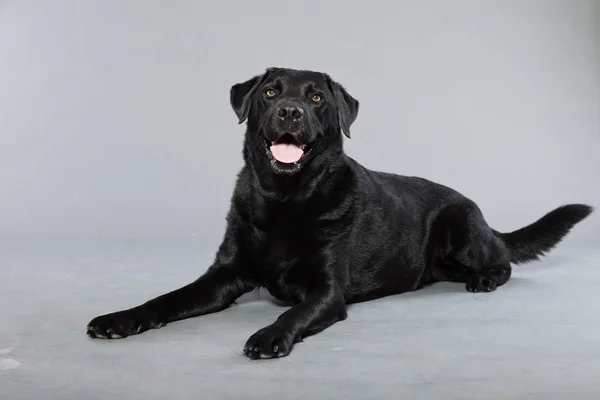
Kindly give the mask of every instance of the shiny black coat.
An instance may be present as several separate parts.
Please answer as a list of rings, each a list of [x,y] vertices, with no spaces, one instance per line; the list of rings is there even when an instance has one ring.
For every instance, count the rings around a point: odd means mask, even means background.
[[[239,296],[262,286],[275,297],[291,305],[274,323],[260,330],[248,339],[244,351],[250,358],[269,358],[289,355],[294,343],[347,317],[346,304],[414,290],[438,281],[464,282],[469,291],[492,291],[509,280],[512,263],[533,261],[556,245],[572,227],[592,211],[587,205],[569,205],[558,208],[531,225],[509,234],[502,234],[489,227],[475,203],[453,190],[421,178],[371,171],[343,153],[343,133],[350,138],[350,128],[358,113],[359,103],[340,85],[323,73],[273,68],[261,75],[231,87],[231,104],[241,123],[248,121],[243,150],[245,164],[238,176],[227,219],[227,229],[212,266],[200,278],[186,286],[151,300],[137,307],[95,318],[88,325],[88,334],[94,338],[120,338],[162,326],[171,322],[228,308]],[[287,164],[276,161],[268,148],[272,143],[283,138],[306,147],[303,157],[297,163]],[[302,118],[284,119],[280,111],[283,106],[301,111]]]

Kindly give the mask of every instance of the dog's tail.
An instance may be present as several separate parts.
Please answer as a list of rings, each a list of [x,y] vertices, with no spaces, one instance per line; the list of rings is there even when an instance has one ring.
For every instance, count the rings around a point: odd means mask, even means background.
[[[505,242],[510,252],[510,262],[515,264],[532,262],[538,260],[546,253],[554,248],[569,232],[575,225],[583,220],[591,214],[593,210],[591,206],[580,204],[568,204],[557,208],[551,211],[532,224],[510,233],[501,233],[494,230],[494,234]]]

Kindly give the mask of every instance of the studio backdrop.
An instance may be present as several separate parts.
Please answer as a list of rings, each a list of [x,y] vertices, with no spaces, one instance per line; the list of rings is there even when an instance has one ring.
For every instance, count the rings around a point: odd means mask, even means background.
[[[194,240],[212,249],[220,242],[235,176],[241,166],[243,131],[229,105],[229,87],[273,66],[312,69],[327,72],[361,102],[360,114],[345,145],[348,153],[368,168],[424,177],[455,188],[478,203],[491,226],[505,232],[526,225],[562,203],[577,202],[600,206],[600,4],[596,1],[369,1],[323,2],[319,1],[287,2],[261,0],[228,2],[92,2],[70,1],[36,2],[4,1],[0,3],[0,234],[3,239],[60,240]],[[598,217],[594,215],[567,237],[565,246],[600,244]]]

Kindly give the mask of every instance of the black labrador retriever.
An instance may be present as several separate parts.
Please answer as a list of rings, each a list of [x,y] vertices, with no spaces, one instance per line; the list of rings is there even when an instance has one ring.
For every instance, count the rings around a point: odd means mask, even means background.
[[[133,308],[97,317],[88,324],[87,333],[92,338],[117,339],[140,333],[175,321],[219,311],[229,307],[240,295],[261,287],[291,306],[275,322],[252,335],[245,344],[244,354],[253,359],[288,356],[294,344],[346,318],[348,304],[416,290],[439,281],[462,282],[470,292],[491,292],[509,280],[512,264],[534,261],[558,244],[569,231],[592,212],[592,207],[581,204],[564,205],[550,212],[534,223],[511,233],[500,233],[489,227],[476,204],[456,191],[425,179],[369,170],[344,153],[342,133],[350,138],[350,128],[357,116],[359,104],[342,86],[323,73],[271,67],[263,74],[233,86],[230,91],[230,102],[241,123],[248,121],[243,150],[245,164],[238,176],[227,218],[226,233],[211,267],[194,282]]]

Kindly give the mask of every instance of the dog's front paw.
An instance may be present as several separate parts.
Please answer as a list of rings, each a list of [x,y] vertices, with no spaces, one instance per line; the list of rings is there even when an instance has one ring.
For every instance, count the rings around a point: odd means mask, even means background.
[[[279,325],[273,324],[258,331],[249,338],[244,348],[244,354],[251,359],[260,359],[275,358],[287,356],[290,352],[294,343],[295,339],[294,335]]]
[[[110,339],[117,339],[124,338],[128,336],[138,334],[150,329],[160,328],[166,324],[159,321],[154,313],[142,306],[131,309],[117,312],[97,317],[90,321],[87,327],[87,333],[91,338]]]

